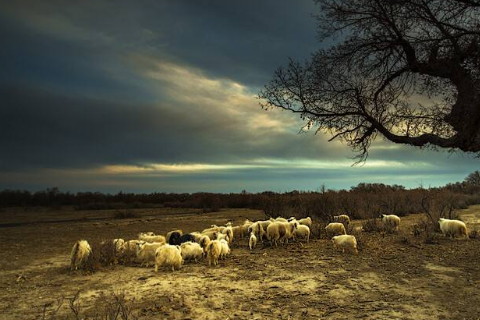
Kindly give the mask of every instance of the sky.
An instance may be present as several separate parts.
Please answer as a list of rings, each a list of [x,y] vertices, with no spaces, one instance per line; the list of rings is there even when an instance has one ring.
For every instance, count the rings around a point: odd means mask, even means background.
[[[371,183],[400,184],[408,188],[438,186],[463,180],[469,173],[479,169],[479,159],[466,153],[428,150],[392,144],[379,139],[371,148],[368,160],[360,165],[353,165],[355,153],[339,141],[327,142],[331,136],[313,131],[301,132],[303,124],[294,114],[278,110],[263,110],[259,104],[258,93],[272,78],[274,71],[292,58],[302,61],[326,45],[317,41],[314,14],[319,11],[312,0],[277,0],[207,1],[201,0],[83,1],[0,1],[0,151],[0,189],[23,189],[35,191],[57,186],[61,191],[140,192],[208,192],[315,191],[324,186],[330,189],[347,189],[362,182]]]

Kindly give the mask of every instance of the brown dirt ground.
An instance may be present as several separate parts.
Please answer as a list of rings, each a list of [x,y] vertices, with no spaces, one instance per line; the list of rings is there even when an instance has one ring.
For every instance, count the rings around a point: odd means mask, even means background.
[[[156,275],[152,268],[117,265],[92,273],[68,270],[69,254],[73,243],[79,239],[95,240],[117,238],[134,239],[139,231],[153,231],[160,234],[179,227],[187,232],[201,230],[213,224],[223,224],[230,220],[237,226],[246,218],[256,220],[265,218],[260,211],[237,209],[204,214],[196,210],[137,209],[138,218],[117,220],[111,219],[114,211],[86,211],[33,209],[8,209],[0,212],[0,319],[44,319],[73,317],[66,301],[79,291],[79,309],[87,314],[98,310],[101,296],[122,293],[138,319],[422,319],[480,319],[480,239],[448,239],[439,235],[432,244],[426,244],[423,237],[414,237],[411,232],[413,224],[422,219],[421,215],[404,216],[399,234],[356,233],[360,252],[357,256],[334,251],[330,241],[316,237],[308,243],[293,243],[283,247],[273,248],[261,245],[251,252],[247,249],[247,240],[236,241],[230,256],[216,267],[208,267],[206,261],[185,264],[179,272],[160,271]],[[462,212],[470,229],[480,229],[480,206],[474,206]],[[362,221],[354,221],[357,227]]]

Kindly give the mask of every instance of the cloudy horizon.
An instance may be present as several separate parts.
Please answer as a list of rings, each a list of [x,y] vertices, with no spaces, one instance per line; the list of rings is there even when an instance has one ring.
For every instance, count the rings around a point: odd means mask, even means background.
[[[0,51],[1,69],[0,147],[3,151],[0,160],[0,189],[24,189],[34,191],[57,186],[61,191],[142,192],[210,192],[315,191],[323,185],[331,189],[347,189],[361,182],[403,185],[408,188],[438,186],[463,180],[468,174],[478,169],[478,157],[460,152],[436,151],[392,144],[379,139],[375,142],[365,163],[353,166],[355,154],[341,141],[328,142],[329,135],[312,131],[300,132],[303,123],[295,115],[277,110],[261,110],[257,94],[271,78],[275,69],[287,63],[289,58],[304,60],[323,45],[316,41],[314,13],[317,9],[312,1],[164,1],[139,3],[90,1],[73,4],[62,1],[37,1],[5,2],[0,4],[0,33],[5,42]]]

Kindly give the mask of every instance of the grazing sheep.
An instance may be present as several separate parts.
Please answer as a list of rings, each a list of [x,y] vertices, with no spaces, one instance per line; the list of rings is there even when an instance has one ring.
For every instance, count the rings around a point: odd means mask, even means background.
[[[175,230],[173,230],[167,233],[165,239],[166,237],[166,243],[170,244],[170,238],[173,233],[178,234],[180,235],[178,236],[182,236],[183,235],[183,231],[179,229]]]
[[[175,244],[178,245],[179,245],[185,242],[195,242],[195,236],[190,234],[183,234],[179,239],[179,243]]]
[[[263,243],[263,239],[268,237],[265,230],[259,222],[255,222],[248,227],[248,232],[251,233],[253,232],[257,238],[258,239]]]
[[[293,234],[295,239],[300,238],[301,238],[307,241],[305,242],[309,242],[310,233],[310,228],[306,225],[298,225],[296,229],[294,230],[294,234]]]
[[[183,260],[180,247],[166,244],[165,244],[155,249],[155,272],[158,272],[158,267],[166,267],[171,268],[172,271],[179,270],[183,262]]]
[[[139,240],[129,240],[124,243],[124,248],[123,257],[124,261],[131,261],[136,258],[136,254],[137,246],[138,243],[143,243],[143,241]]]
[[[71,252],[71,258],[70,269],[72,270],[76,270],[84,267],[88,258],[92,251],[90,246],[88,242],[85,240],[78,240],[74,245]]]
[[[249,242],[249,246],[250,250],[253,250],[255,247],[257,242],[257,238],[253,232],[251,232],[250,235]]]
[[[310,229],[312,226],[312,221],[311,217],[307,217],[302,219],[297,220],[299,224],[303,225],[307,225]]]
[[[139,232],[138,237],[139,240],[151,243],[156,242],[161,242],[166,243],[166,239],[164,236],[160,235],[148,235],[144,233],[140,233]]]
[[[386,215],[382,214],[382,221],[387,231],[398,231],[400,222],[400,218],[396,215]]]
[[[268,226],[269,225],[273,222],[269,220],[260,221],[262,220],[255,222],[259,224],[260,224],[264,231],[265,230],[266,230]]]
[[[345,227],[342,223],[336,222],[332,222],[334,223],[329,223],[325,228],[327,235],[328,238],[338,235],[346,235],[346,231]]]
[[[155,253],[156,249],[166,244],[164,242],[154,243],[140,242],[142,243],[137,243],[136,251],[136,255],[139,262],[142,267],[144,265],[148,267],[151,263],[155,262]]]
[[[173,245],[179,245],[180,243],[180,238],[181,238],[183,234],[177,231],[174,231],[170,233],[168,241],[168,244]]]
[[[207,253],[208,262],[209,266],[214,265],[218,265],[218,260],[222,251],[222,246],[219,240],[212,240],[208,245],[206,249]]]
[[[234,237],[239,239],[243,239],[244,238],[243,231],[243,226],[233,226],[232,228],[232,232]]]
[[[233,230],[231,226],[226,226],[221,232],[221,233],[226,235],[227,236],[227,240],[230,245],[233,241]]]
[[[332,237],[332,241],[335,249],[341,249],[344,254],[345,250],[358,254],[357,246],[357,242],[355,236],[351,235],[340,235]]]
[[[221,239],[220,241],[219,239],[221,246],[221,250],[220,257],[221,259],[225,259],[231,252],[229,245],[227,240],[223,239]]]
[[[346,228],[350,223],[350,217],[347,215],[343,214],[341,215],[333,216],[333,221],[336,222],[343,223]]]
[[[202,235],[208,236],[210,239],[214,240],[216,239],[219,232],[217,231],[205,231],[207,232],[202,231]]]
[[[468,239],[468,234],[466,225],[463,221],[450,219],[440,218],[438,222],[439,222],[440,228],[442,233],[446,236],[450,236],[454,239],[456,235],[460,236],[463,236]]]
[[[217,236],[215,240],[224,240],[228,241],[229,239],[228,235],[226,234],[221,233],[217,233]]]
[[[274,243],[276,247],[279,240],[283,243],[288,243],[288,239],[292,238],[294,231],[299,224],[295,221],[291,222],[274,222],[268,225],[266,233],[267,234],[267,238],[270,242],[273,247]]]
[[[203,257],[203,250],[199,243],[188,241],[190,242],[185,242],[180,245],[181,253],[183,260],[193,260],[196,262]]]

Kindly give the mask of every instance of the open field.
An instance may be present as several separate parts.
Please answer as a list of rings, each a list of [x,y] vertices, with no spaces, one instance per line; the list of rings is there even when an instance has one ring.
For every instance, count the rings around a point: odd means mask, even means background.
[[[105,309],[102,296],[124,293],[128,304],[139,319],[424,319],[480,319],[480,256],[480,239],[458,240],[435,237],[435,244],[426,244],[424,237],[414,237],[411,233],[412,225],[421,219],[422,215],[411,215],[403,218],[400,232],[396,234],[363,233],[358,235],[359,256],[335,253],[329,240],[315,238],[307,244],[292,243],[284,247],[273,248],[260,246],[250,253],[245,239],[234,245],[231,256],[214,267],[208,267],[206,261],[185,264],[181,270],[173,273],[164,271],[155,274],[154,269],[119,265],[106,268],[93,274],[82,271],[72,272],[68,270],[69,254],[74,241],[83,238],[91,241],[120,237],[133,240],[140,231],[164,233],[178,227],[187,232],[200,230],[213,224],[223,224],[230,220],[236,225],[248,218],[252,220],[263,219],[264,215],[259,211],[242,209],[203,214],[199,210],[177,209],[142,209],[134,210],[139,217],[130,219],[112,219],[114,211],[75,211],[68,209],[52,211],[41,209],[25,211],[5,209],[0,214],[0,319],[50,319],[59,305],[56,319],[75,318],[68,305],[68,299],[80,292],[77,302],[82,315]],[[462,212],[470,229],[479,229],[480,206],[474,206]]]

